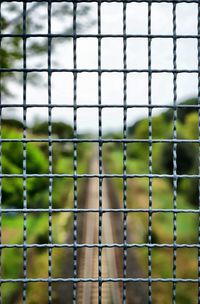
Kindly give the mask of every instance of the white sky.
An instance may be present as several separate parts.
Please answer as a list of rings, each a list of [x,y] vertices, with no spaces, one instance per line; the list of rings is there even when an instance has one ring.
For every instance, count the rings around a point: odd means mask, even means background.
[[[102,104],[123,104],[123,73],[102,73]],[[148,104],[148,76],[144,73],[129,73],[127,79],[127,104]],[[123,38],[107,38],[102,40],[102,68],[111,69],[123,68]],[[123,27],[122,20],[122,3],[103,3],[101,27],[102,34],[122,34]],[[52,103],[60,103],[73,104],[73,75],[69,73],[54,73],[52,77]],[[152,39],[152,69],[169,69],[173,67],[173,39]],[[97,73],[82,73],[78,75],[77,90],[77,104],[97,104],[98,96]],[[165,73],[152,75],[152,103],[159,104],[168,104],[173,102],[173,75]],[[147,3],[129,3],[127,7],[127,34],[147,34]],[[127,68],[148,69],[147,39],[140,39],[132,38],[127,40]],[[77,40],[77,68],[97,69],[97,38],[85,38]],[[152,4],[152,34],[172,34],[172,4]],[[183,4],[177,4],[177,34],[197,34],[197,4]],[[197,39],[179,39],[177,43],[177,69],[197,69]],[[182,74],[178,74],[177,83],[178,101],[197,95],[197,74]],[[77,124],[79,132],[90,131],[97,133],[98,123],[98,109],[78,109],[78,119]],[[72,42],[67,41],[57,46],[57,52],[53,56],[52,67],[59,68],[73,68]],[[121,130],[123,121],[123,109],[103,109],[103,130]],[[27,89],[27,103],[47,103],[47,86],[39,87],[34,87],[28,84]],[[73,124],[73,109],[53,109],[53,119]],[[147,109],[137,108],[128,109],[128,124],[132,123],[139,118],[147,116]],[[36,116],[47,119],[47,109],[28,109],[28,121],[32,121]],[[22,87],[13,86],[13,90],[17,93],[17,97],[10,102],[22,103]],[[62,22],[52,21],[52,32],[59,32],[62,27]],[[97,5],[93,3],[91,7],[91,13],[92,19],[97,20]],[[97,23],[83,32],[97,34]],[[28,67],[37,67],[37,62],[28,58]],[[41,67],[47,68],[47,59],[45,58]],[[70,24],[71,21],[69,17],[65,20]]]

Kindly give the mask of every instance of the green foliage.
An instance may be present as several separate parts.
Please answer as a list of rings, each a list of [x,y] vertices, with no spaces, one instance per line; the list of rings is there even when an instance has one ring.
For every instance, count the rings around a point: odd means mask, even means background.
[[[180,103],[180,107],[177,108],[177,123],[176,121],[177,138],[185,140],[188,139],[198,139],[199,135],[198,127],[199,123],[198,112],[193,106],[197,105],[197,98],[191,98]],[[176,148],[176,155],[177,157],[176,162],[177,166],[176,171],[178,175],[189,174],[198,174],[197,169],[198,165],[198,145],[190,142],[186,142],[184,143],[177,143]],[[152,146],[153,168],[153,173],[166,174],[173,174],[173,169],[174,167],[173,162],[174,158],[173,153],[174,146],[173,143],[153,143]],[[148,168],[149,150],[149,145],[144,143],[139,142],[132,144],[128,144],[127,149],[127,154],[128,158],[127,165],[127,170],[131,170],[132,173],[145,173],[145,163]],[[151,120],[152,124],[152,139],[173,139],[174,117],[174,110],[170,109],[156,116],[153,116]],[[178,183],[181,193],[188,202],[196,206],[198,203],[198,180],[190,179],[179,179]],[[142,119],[128,127],[128,134],[130,138],[139,139],[149,139],[149,123],[148,119]],[[172,179],[169,179],[171,186],[172,184]]]
[[[190,143],[178,143],[177,146],[176,152],[177,156],[176,163],[177,163],[177,167],[176,171],[178,175],[185,174],[189,174],[193,168],[196,161],[197,153],[196,153],[194,144]],[[173,174],[173,158],[174,160],[173,153],[174,146],[172,143],[169,143],[165,144],[161,152],[161,168],[166,172],[169,174]]]
[[[2,174],[23,174],[23,144],[11,141],[2,144]],[[33,143],[26,144],[26,170],[27,174],[38,174],[47,173],[48,163],[45,156],[37,145]],[[3,204],[7,206],[16,207],[22,207],[22,178],[16,178],[11,179],[7,178],[4,178],[2,184],[3,189],[2,194]],[[47,186],[47,181],[41,177],[39,183],[38,180],[35,176],[34,178],[31,178],[31,183],[27,180],[27,188],[28,194],[31,199],[30,207],[37,207],[34,205],[39,192],[43,193]],[[15,138],[19,138],[17,131],[11,128],[5,128],[3,134],[4,138]],[[43,201],[40,201],[41,206]]]
[[[197,179],[185,179],[181,182],[180,189],[181,192],[187,200],[189,204],[194,206],[198,208],[199,204],[199,192],[198,188],[199,184],[199,180]]]
[[[2,166],[2,172],[6,174],[15,173],[22,173],[23,161],[23,144],[20,142],[9,141],[11,142],[6,142],[2,144],[2,159],[3,157]],[[47,162],[44,155],[39,148],[35,143],[27,143],[26,146],[26,170],[28,174],[37,173],[37,174],[46,173],[47,169]],[[5,128],[3,133],[3,137],[7,139],[16,139],[20,138],[18,132],[13,129],[9,128]]]
[[[149,156],[152,152],[152,170],[153,174],[173,174],[173,143],[159,142],[160,139],[173,140],[173,128],[174,110],[168,110],[156,116],[152,116],[152,139],[158,141],[151,143],[142,142],[142,140],[149,139],[149,123],[148,119],[143,119],[139,120],[128,128],[128,135],[130,139],[139,139],[141,141],[127,144],[127,173],[136,174],[145,174],[150,172],[149,160]],[[181,175],[184,174],[189,175],[194,174],[198,174],[198,165],[199,143],[185,142],[183,143],[177,143],[176,151],[177,157],[176,161],[177,165],[176,172]],[[160,212],[152,214],[152,222],[151,241],[158,244],[173,243],[174,227],[173,214],[169,212]],[[151,185],[152,189],[152,203],[153,209],[174,209],[174,192],[171,178],[153,178]],[[177,139],[199,139],[198,128],[199,121],[197,109],[190,107],[185,108],[178,108],[178,118],[176,123]],[[199,178],[182,178],[178,179],[177,195],[176,200],[178,209],[189,209],[198,208],[199,202],[199,194],[198,190]],[[127,208],[149,208],[149,179],[141,178],[133,178],[127,180],[128,185],[127,190]],[[197,243],[198,239],[198,214],[189,214],[179,213],[176,218],[177,222],[177,243],[182,244],[190,244]],[[171,248],[154,248],[152,251],[152,262],[153,276],[158,277],[166,278],[172,276],[172,271],[173,257]],[[177,267],[177,272],[179,277],[197,277],[196,270],[197,261],[196,256],[196,250],[178,250]],[[144,213],[129,214],[129,228],[133,232],[133,241],[139,243],[144,243],[148,242],[148,215]],[[112,145],[112,149],[109,149],[104,157],[107,169],[111,173],[123,174],[123,148],[116,145]],[[160,284],[159,286],[154,288],[153,302],[158,303],[170,303],[170,286]],[[183,286],[177,288],[177,298],[180,303],[193,303],[196,291],[192,286],[186,294]],[[138,257],[141,267],[145,273],[147,267],[146,263],[147,251],[143,250],[138,253]],[[119,179],[113,180],[118,191],[119,203],[122,199],[123,195],[123,187],[119,189]],[[196,99],[192,99],[185,101],[182,105],[196,105]]]
[[[66,124],[62,122],[52,122],[51,127],[52,125],[52,135],[56,135],[57,137],[61,139],[64,138],[73,138],[73,130],[71,126]],[[34,126],[32,128],[32,132],[35,134],[39,135],[43,135],[48,133],[48,122],[41,122],[34,124]]]
[[[180,106],[184,106],[182,107],[178,108],[177,113],[178,111],[178,117],[179,121],[184,122],[187,115],[195,111],[196,110],[192,107],[187,107],[188,106],[197,105],[198,101],[197,98],[191,98],[179,103]],[[165,112],[162,114],[164,118],[167,122],[171,122],[173,120],[174,114],[174,109],[169,109],[169,110]],[[186,106],[185,108],[183,107],[185,106]]]
[[[142,119],[138,121],[134,124],[128,128],[128,132],[129,136],[138,139],[149,139],[150,134],[149,133],[150,125],[152,128],[152,138],[156,139],[169,137],[171,135],[169,135],[172,129],[172,121],[170,124],[166,122],[163,112],[162,114],[155,116],[152,117],[151,122],[147,119]]]
[[[1,120],[1,124],[2,128],[7,127],[11,128],[12,126],[12,128],[21,129],[23,128],[23,123],[20,121],[16,119],[12,119],[8,118],[9,119],[3,119]]]
[[[177,174],[197,174],[196,170],[194,170],[198,167],[194,165],[197,164],[198,151],[194,144],[190,143],[183,144],[178,144],[177,149]],[[198,205],[198,184],[197,180],[191,179],[179,179],[177,184],[180,184],[180,191],[188,201],[191,205]],[[169,175],[173,173],[173,144],[166,144],[164,148],[161,152],[161,166],[162,170],[166,170]],[[170,179],[171,183],[172,185],[172,179]]]
[[[22,138],[22,128],[23,124],[17,120],[6,119],[8,120],[3,120],[2,137],[8,141],[2,143],[2,174],[23,174],[23,166],[25,166],[26,172],[28,174],[49,174],[48,144],[32,142],[27,142],[24,147],[24,143],[14,141]],[[48,208],[49,203],[48,199],[49,191],[49,179],[46,177],[30,177],[26,179],[27,199],[27,208]],[[23,178],[14,177],[10,178],[3,177],[2,182],[2,200],[3,206],[15,208],[22,208],[24,199],[23,196]],[[53,168],[52,166],[53,173],[64,174],[62,173],[73,174],[73,144],[69,143],[54,143],[52,147]],[[73,129],[67,124],[60,122],[52,122],[52,136],[60,138],[73,138]],[[40,122],[27,129],[27,136],[35,138],[39,136],[44,136],[45,130],[47,133],[48,127],[47,122]],[[90,144],[82,144],[78,145],[78,171],[85,172],[86,163],[84,162],[86,154],[85,151],[92,151]],[[65,189],[66,181],[62,181],[59,179],[53,181],[54,192],[58,193],[54,199],[54,207],[63,206],[63,199],[61,201],[62,189]],[[26,149],[26,162],[24,161],[25,151]],[[65,193],[65,199],[67,196]]]
[[[9,69],[19,67],[20,64],[22,68],[23,54],[23,45],[25,40],[20,36],[24,32],[22,20],[23,12],[22,4],[16,3],[10,3],[8,2],[3,5],[1,12],[0,22],[1,32],[3,33],[15,34],[15,37],[7,37],[1,39],[0,58],[0,68]],[[27,6],[26,13],[26,33],[40,33],[47,32],[47,6],[43,3],[34,3]],[[57,23],[61,23],[63,29],[58,33],[65,35],[69,35],[73,33],[73,8],[70,3],[63,2],[52,6],[52,15],[51,13],[52,22],[56,20]],[[35,39],[33,38],[27,39],[26,48],[27,59],[30,56],[38,61],[38,66],[41,66],[44,60],[43,56],[48,54],[48,39],[44,37]],[[87,3],[82,5],[77,8],[77,31],[84,28],[93,25],[90,16],[90,7]],[[13,81],[17,82],[22,81],[19,73],[14,73],[9,71],[1,74],[1,85],[0,89],[2,94],[8,95],[12,95],[9,85]],[[51,40],[51,51],[52,55],[56,50],[57,43],[66,42],[67,38],[58,38]],[[38,85],[42,83],[40,78],[38,84]],[[65,22],[67,18],[70,22]],[[36,81],[33,78],[33,83]]]
[[[147,119],[143,119],[141,120],[140,120],[135,123],[131,126],[128,127],[128,135],[129,137],[133,137],[137,138],[142,139],[148,138],[148,121]]]
[[[198,124],[199,124],[199,120],[198,113],[196,112],[191,112],[193,113],[189,113],[185,119],[185,124],[187,127],[185,129],[185,134],[184,134],[186,138],[191,139],[198,139],[199,135]]]

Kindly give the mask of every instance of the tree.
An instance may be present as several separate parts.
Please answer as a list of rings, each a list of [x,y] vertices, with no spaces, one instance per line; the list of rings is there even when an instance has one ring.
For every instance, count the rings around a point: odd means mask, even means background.
[[[1,3],[0,29],[2,34],[8,35],[0,39],[0,68],[8,69],[8,71],[4,71],[0,73],[1,78],[0,85],[1,94],[7,96],[12,94],[9,86],[11,82],[22,82],[22,78],[21,73],[15,73],[11,71],[9,69],[22,67],[23,55],[23,34],[30,34],[37,33],[35,38],[31,35],[26,41],[26,52],[27,56],[34,60],[38,60],[38,67],[43,60],[43,55],[47,54],[48,50],[48,44],[49,40],[47,35],[48,31],[48,3],[40,2],[27,4],[26,12],[25,33],[24,32],[23,15],[24,17],[23,4],[12,1],[10,2]],[[52,24],[56,23],[58,28],[60,27],[63,29],[58,33],[66,36],[66,37],[58,37],[51,39],[51,53],[55,52],[57,44],[66,41],[67,37],[73,34],[73,4],[62,2],[60,3],[52,3],[51,16],[51,20]],[[90,9],[89,5],[83,4],[78,4],[76,13],[77,19],[76,27],[77,31],[82,30],[92,24],[90,16]],[[32,83],[41,83],[41,79],[35,78],[31,72],[31,79]],[[44,33],[43,37],[36,37],[39,33]]]
[[[23,162],[23,147],[21,142],[16,143],[11,141],[2,144],[2,174],[22,174]],[[23,190],[22,179],[17,178],[13,179],[8,179],[4,178],[2,182],[2,201],[5,206],[14,207],[22,207],[23,198],[22,197]],[[28,174],[44,174],[48,172],[48,161],[38,145],[34,143],[28,143],[26,151],[27,155],[26,160],[26,168]],[[35,177],[27,180],[27,189],[29,201],[29,207],[44,207],[44,199],[41,198],[47,194],[48,194],[48,183],[47,179],[43,178],[38,179]],[[18,130],[11,127],[8,127],[3,129],[3,137],[8,138],[20,138],[20,136],[17,131]]]
[[[178,108],[177,112],[178,120],[183,123],[184,123],[185,119],[188,115],[188,114],[193,113],[196,111],[195,107],[192,107],[198,104],[198,99],[196,98],[190,98],[178,104],[183,107]],[[169,110],[164,112],[163,115],[163,116],[167,123],[173,121],[174,113],[174,109],[169,109]],[[188,106],[192,106],[191,107],[187,107]],[[185,107],[183,106],[187,106]]]
[[[52,129],[52,135],[56,135],[57,137],[61,139],[64,138],[73,138],[73,130],[71,126],[63,122],[59,122],[53,122],[51,123]],[[34,124],[31,130],[34,134],[39,135],[49,134],[48,133],[48,122],[39,122]]]
[[[197,154],[196,148],[194,144],[192,143],[179,143],[178,142],[176,151],[177,157],[176,166],[177,164],[177,174],[190,174],[190,171],[193,169],[196,162]],[[171,143],[166,143],[163,148],[161,152],[161,167],[165,170],[163,171],[169,174],[173,174],[173,144]]]

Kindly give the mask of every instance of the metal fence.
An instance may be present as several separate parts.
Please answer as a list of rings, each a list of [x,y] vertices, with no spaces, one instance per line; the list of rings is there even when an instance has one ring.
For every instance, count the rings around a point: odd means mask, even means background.
[[[198,238],[196,242],[186,243],[177,243],[177,216],[194,214],[199,215],[199,206],[195,208],[178,208],[177,203],[178,182],[183,179],[199,180],[199,160],[196,166],[196,172],[184,174],[177,172],[177,146],[181,143],[199,145],[200,120],[198,117],[198,139],[179,138],[177,134],[177,117],[179,109],[196,109],[199,118],[200,83],[199,79],[200,61],[200,5],[198,0],[182,0],[176,1],[162,0],[92,1],[62,1],[57,0],[41,1],[0,1],[1,9],[11,3],[20,5],[21,10],[15,17],[11,18],[9,26],[1,25],[1,44],[7,39],[21,39],[22,49],[22,66],[14,66],[11,59],[10,66],[0,68],[2,83],[6,75],[22,75],[22,80],[18,86],[23,91],[20,102],[15,102],[15,97],[10,97],[9,102],[1,96],[0,116],[2,121],[2,114],[5,109],[14,108],[16,112],[21,108],[23,112],[23,138],[7,138],[1,135],[0,148],[0,177],[1,207],[0,220],[2,233],[2,217],[21,213],[23,217],[23,243],[11,243],[1,238],[1,269],[6,258],[2,261],[3,250],[14,248],[23,252],[23,272],[18,277],[7,277],[1,276],[1,291],[5,284],[21,283],[18,288],[23,290],[22,297],[15,303],[27,303],[27,292],[29,284],[48,283],[48,303],[53,303],[52,293],[53,283],[73,284],[73,295],[71,300],[74,304],[79,302],[77,289],[80,283],[98,283],[97,303],[103,303],[103,286],[107,283],[120,283],[121,297],[118,302],[128,303],[127,294],[127,285],[140,283],[147,287],[146,294],[148,303],[153,303],[153,286],[157,283],[170,284],[171,294],[170,298],[172,303],[184,303],[177,296],[177,287],[179,283],[187,284],[192,283],[198,291],[190,303],[197,303],[200,298],[199,274],[200,270],[199,245],[200,226],[198,223]],[[48,173],[27,172],[27,147],[29,143],[43,143],[48,145]],[[22,172],[15,173],[2,171],[3,145],[7,143],[23,143],[23,165]],[[73,109],[73,138],[55,138],[52,134],[52,113],[54,109],[68,110]],[[177,95],[177,76],[182,75],[194,75],[198,77],[198,104],[180,104]],[[27,207],[27,181],[33,178],[39,183],[42,178],[48,178],[48,208]],[[89,143],[98,145],[98,172],[77,172],[77,151],[79,144]],[[69,251],[73,249],[73,277],[55,277],[52,273],[52,251],[57,248],[65,248]],[[48,242],[27,242],[27,220],[30,214],[40,214],[48,214]],[[143,179],[148,180],[148,208],[128,207],[127,202],[128,181],[135,179]],[[23,206],[19,208],[5,207],[2,196],[2,183],[4,179],[17,179],[23,180]],[[73,214],[72,242],[62,243],[54,242],[52,236],[52,222],[54,214]],[[173,116],[173,127],[172,138],[154,138],[152,122],[154,109],[171,109]],[[64,173],[54,173],[53,168],[53,146],[55,144],[73,144],[73,172],[69,173],[67,167]],[[148,145],[148,172],[137,173],[128,169],[128,145],[142,143]],[[29,277],[26,270],[29,266],[28,250],[46,248],[48,252],[48,277]],[[73,179],[73,207],[55,208],[53,203],[54,179]],[[154,214],[171,214],[173,218],[173,237],[171,243],[158,242],[152,238]],[[170,143],[173,147],[173,168],[171,174],[164,172],[154,172],[153,145]],[[71,102],[64,101],[60,103],[52,101],[52,78],[54,74],[66,74],[72,75],[72,88]],[[123,114],[123,128],[121,138],[112,138],[104,136],[102,124],[103,111],[109,109],[111,114],[115,108],[120,109]],[[52,27],[52,6],[59,3],[71,4],[72,29],[68,32],[53,32]],[[79,251],[86,248],[98,248],[98,272],[96,277],[80,277],[78,273],[79,263]],[[78,63],[77,46],[78,40],[89,38],[96,39],[97,45],[97,62],[96,67],[79,67]],[[88,110],[92,108],[96,109],[98,118],[98,133],[96,137],[89,136],[81,137],[78,133],[77,111],[84,109]],[[98,207],[79,207],[78,202],[78,182],[86,179],[91,180],[98,179]],[[27,113],[35,109],[48,110],[48,138],[30,136],[27,132],[29,124]],[[178,58],[177,43],[182,39],[194,40],[197,45],[197,68],[180,68],[177,64]],[[79,214],[94,213],[98,215],[97,226],[97,242],[92,243],[80,242],[78,234]],[[46,103],[29,102],[27,95],[27,78],[34,73],[47,75],[47,82],[44,89],[48,95]],[[116,243],[105,243],[102,239],[104,224],[103,219],[107,213],[122,215],[122,242]],[[152,251],[157,248],[172,249],[171,276],[158,277],[152,274]],[[139,109],[147,111],[148,125],[148,133],[147,138],[130,138],[128,132],[128,113]],[[156,39],[160,39],[164,42],[170,40],[172,44],[172,67],[157,68],[152,65],[152,44]],[[147,240],[140,243],[128,241],[128,216],[133,213],[137,216],[143,212],[148,216],[147,225]],[[147,249],[147,276],[127,276],[128,267],[127,262],[128,250],[142,248]],[[170,179],[172,184],[173,204],[171,208],[166,208],[164,201],[160,208],[154,208],[153,191],[153,179]],[[147,98],[146,103],[128,102],[127,87],[128,77],[132,73],[137,77],[142,74],[146,74]],[[127,33],[127,14],[131,4],[145,5],[147,33]],[[152,83],[154,75],[164,75],[172,77],[171,95],[173,103],[155,103],[152,94]],[[120,276],[114,277],[104,277],[102,273],[102,257],[104,251],[112,248],[121,250],[122,271]],[[103,43],[105,39],[122,39],[122,49],[121,56],[122,66],[112,67],[102,65]],[[180,249],[197,250],[197,255],[195,261],[197,276],[193,277],[186,275],[182,277],[177,276],[177,267],[178,257],[176,252]],[[196,10],[196,17],[197,29],[196,33],[177,33],[177,7],[184,4],[187,11],[192,5]],[[31,38],[38,39],[46,39],[47,43],[46,47],[47,67],[37,67],[31,66],[32,62],[27,63],[31,54],[27,55],[27,45]],[[113,100],[109,103],[102,102],[105,80],[102,85],[102,78],[104,74],[109,75],[110,82],[116,73],[122,77],[122,103],[117,103]],[[104,17],[102,11],[104,4],[112,7],[113,3],[120,5],[121,15],[121,33],[110,33],[110,28],[106,28],[107,33],[102,33],[102,21]],[[104,146],[108,144],[122,145],[123,155],[123,169],[120,174],[104,168]],[[159,4],[161,8],[168,4],[171,16],[171,33],[160,33],[158,27],[156,33],[152,33],[152,7]],[[147,64],[146,68],[142,67],[131,68],[128,64],[128,42],[132,39],[136,45],[138,39],[145,40],[147,44],[147,52],[145,58]],[[72,66],[64,67],[65,57],[62,58],[60,67],[53,66],[52,62],[53,44],[55,39],[68,39],[72,46]],[[78,78],[85,73],[97,80],[97,99],[90,103],[79,103],[79,87]],[[123,183],[121,192],[123,197],[120,206],[109,206],[105,209],[103,192],[105,180],[119,180]],[[28,20],[30,12],[34,11],[41,3],[45,5],[43,9],[46,15],[47,25],[44,31],[37,30],[33,33],[29,32]],[[96,33],[86,28],[84,32],[77,30],[77,25],[85,13],[77,15],[77,11],[82,2],[86,5],[93,5],[93,22],[96,26]],[[62,267],[70,267],[68,260],[62,260]],[[140,303],[135,301],[133,291],[131,303]],[[17,27],[19,19],[21,23],[20,33]],[[110,10],[110,21],[115,18]],[[119,120],[114,115],[110,120]],[[68,17],[67,11],[63,23]],[[198,181],[198,190],[200,194],[200,185]],[[55,303],[65,303],[59,301],[55,299]],[[113,55],[118,50],[113,48]],[[130,229],[132,235],[136,233]],[[87,120],[92,119],[88,115]]]

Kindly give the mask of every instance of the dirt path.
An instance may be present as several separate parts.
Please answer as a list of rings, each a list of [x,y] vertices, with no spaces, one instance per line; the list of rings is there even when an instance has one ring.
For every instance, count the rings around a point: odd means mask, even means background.
[[[84,278],[98,278],[98,248],[84,248],[81,255],[78,276]],[[82,243],[93,244],[98,243],[98,232],[99,214],[96,212],[89,212],[84,215],[83,225],[83,234]],[[114,248],[102,249],[102,278],[116,278],[120,276],[117,266],[117,260]],[[79,284],[77,293],[78,297],[77,303],[81,304],[98,303],[98,283],[83,283]],[[103,283],[102,292],[102,303],[121,303],[121,295],[120,284],[116,283]],[[90,179],[88,185],[88,190],[85,208],[92,208],[99,209],[99,186],[98,179]],[[102,229],[102,243],[110,244],[114,243],[114,236],[112,224],[111,213],[103,214]],[[107,186],[105,183],[103,194],[103,200],[104,208],[109,208],[109,200]],[[98,162],[97,158],[93,158],[91,162],[91,172],[98,172]]]
[[[123,214],[120,212],[115,213],[111,212],[107,212],[102,214],[102,244],[123,244]],[[99,220],[99,212],[86,212],[78,214],[78,244],[98,244]],[[102,248],[101,261],[102,278],[123,278],[123,248]],[[89,278],[98,279],[99,275],[98,271],[99,255],[99,251],[97,247],[84,247],[78,249],[78,278]],[[99,209],[99,182],[98,178],[90,178],[84,183],[80,194],[78,198],[78,208]],[[77,304],[97,304],[99,301],[99,287],[98,282],[82,282],[77,284]],[[109,304],[113,303],[118,304],[122,303],[122,294],[123,284],[118,282],[103,282],[102,289],[101,304]],[[103,209],[118,208],[122,206],[118,200],[117,193],[112,180],[104,179],[103,184],[103,190],[102,199]],[[126,304],[138,304],[147,303],[146,291],[145,286],[139,283],[127,283]],[[53,303],[60,304],[72,303],[72,283],[62,284],[64,283],[53,284]],[[73,250],[66,249],[63,258],[63,268],[60,276],[66,278],[73,278]],[[127,262],[127,277],[142,277],[141,271],[137,261],[137,257],[129,250]],[[98,157],[92,157],[90,165],[90,172],[98,172]],[[60,240],[69,244],[73,244],[73,235],[71,227],[64,239]],[[65,226],[66,218],[66,213],[56,219]],[[134,242],[133,235],[129,230],[129,243]],[[61,227],[60,231],[66,230]]]

